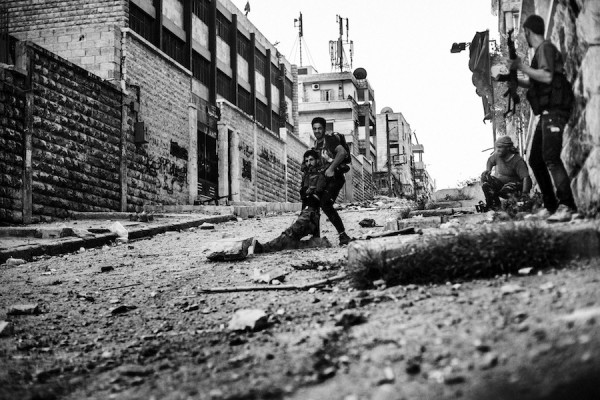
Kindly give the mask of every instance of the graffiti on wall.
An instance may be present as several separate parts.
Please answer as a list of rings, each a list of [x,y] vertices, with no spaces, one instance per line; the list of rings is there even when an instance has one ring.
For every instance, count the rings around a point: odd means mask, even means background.
[[[252,162],[249,160],[242,160],[242,178],[247,179],[251,181],[252,179]]]
[[[281,160],[278,159],[280,158],[277,158],[276,154],[269,149],[267,149],[263,147],[260,152],[259,157],[272,164],[277,166],[281,166],[282,164]]]

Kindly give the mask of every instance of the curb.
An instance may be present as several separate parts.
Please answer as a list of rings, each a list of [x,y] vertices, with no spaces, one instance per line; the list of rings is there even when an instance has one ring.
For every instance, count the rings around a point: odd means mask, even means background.
[[[13,249],[4,250],[0,250],[0,264],[5,263],[10,257],[30,260],[35,256],[48,255],[53,256],[73,252],[78,250],[82,247],[87,248],[100,247],[117,239],[118,235],[115,233],[106,233],[87,238],[76,238],[64,239],[58,242],[43,244],[38,244],[19,246]],[[128,232],[129,240],[134,240],[149,237],[169,231],[186,229],[199,226],[205,223],[220,223],[230,221],[237,221],[236,217],[232,215],[217,216],[176,223],[168,224],[152,227],[137,229]]]

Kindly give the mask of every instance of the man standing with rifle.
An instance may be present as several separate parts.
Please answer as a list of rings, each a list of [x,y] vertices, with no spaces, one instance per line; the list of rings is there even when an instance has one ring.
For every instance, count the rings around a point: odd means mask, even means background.
[[[512,70],[519,70],[528,76],[528,80],[519,79],[519,85],[528,89],[527,96],[534,114],[540,116],[532,141],[529,163],[543,196],[544,206],[552,214],[547,220],[553,222],[569,221],[576,208],[570,185],[570,181],[560,156],[562,148],[562,137],[565,126],[570,116],[574,98],[572,89],[564,74],[562,54],[551,41],[544,39],[545,24],[539,15],[530,15],[523,24],[524,34],[528,44],[535,52],[530,67],[523,63],[519,57],[507,61],[507,66]],[[509,75],[500,75],[497,80],[505,81],[509,80]]]

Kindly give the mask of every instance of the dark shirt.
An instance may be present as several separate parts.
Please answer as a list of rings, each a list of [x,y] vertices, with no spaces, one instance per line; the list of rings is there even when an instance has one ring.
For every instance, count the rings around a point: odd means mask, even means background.
[[[495,166],[495,176],[504,184],[513,182],[518,183],[522,183],[525,178],[529,177],[529,172],[526,164],[522,157],[517,154],[513,154],[511,160],[504,160],[495,153],[490,156],[489,161],[490,165]]]
[[[321,156],[321,160],[327,168],[335,158],[336,154],[336,148],[341,145],[339,138],[336,135],[326,134],[325,133],[324,138],[321,142],[318,141],[314,149],[318,151]]]

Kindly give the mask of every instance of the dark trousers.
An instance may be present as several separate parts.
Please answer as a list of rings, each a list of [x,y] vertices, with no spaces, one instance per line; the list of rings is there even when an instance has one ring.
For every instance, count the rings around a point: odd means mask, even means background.
[[[326,177],[326,187],[320,202],[320,206],[324,213],[335,228],[339,234],[345,231],[344,225],[338,213],[334,208],[334,204],[345,182],[344,174],[336,174],[332,177]]]
[[[310,207],[303,208],[297,220],[279,236],[263,245],[263,252],[273,252],[288,249],[295,249],[299,248],[301,238],[314,233],[318,229],[320,216],[318,208]]]
[[[512,194],[517,196],[521,193],[522,187],[522,183],[511,182],[506,184],[502,183],[499,179],[493,176],[489,176],[482,180],[482,188],[486,201],[487,207],[492,208],[498,207],[501,205],[500,201],[500,197],[505,198],[509,198]]]
[[[573,209],[576,208],[570,185],[570,180],[560,156],[562,148],[562,139],[564,128],[568,120],[568,116],[561,112],[555,111],[550,111],[546,114],[542,114],[538,123],[534,134],[529,159],[529,164],[541,191],[545,208],[552,213],[557,209],[559,204],[563,204]]]

